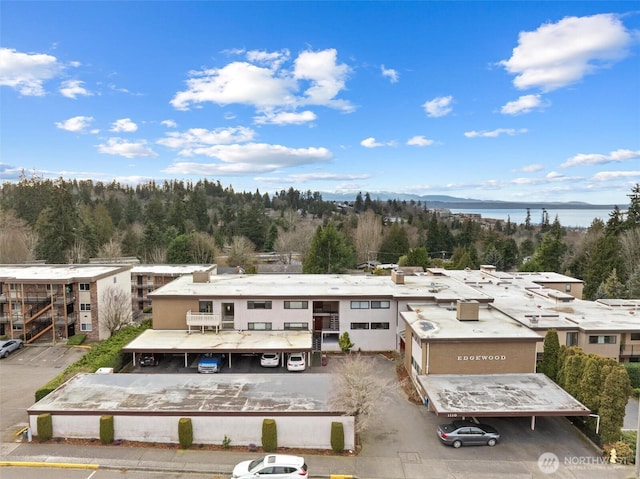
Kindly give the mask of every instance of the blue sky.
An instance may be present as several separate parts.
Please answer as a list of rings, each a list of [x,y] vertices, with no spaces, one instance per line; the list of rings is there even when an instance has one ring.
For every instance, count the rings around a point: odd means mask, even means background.
[[[290,188],[326,192],[390,192],[500,200],[565,201],[626,205],[632,186],[640,181],[640,9],[637,2],[163,2],[60,2],[2,1],[0,27],[0,181],[16,181],[21,174],[133,184],[150,180],[212,180],[240,191],[273,192]]]

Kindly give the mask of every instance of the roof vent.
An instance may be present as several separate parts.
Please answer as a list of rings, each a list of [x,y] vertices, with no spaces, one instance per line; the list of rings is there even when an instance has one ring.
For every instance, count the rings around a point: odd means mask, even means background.
[[[457,300],[457,312],[456,316],[457,320],[462,321],[479,321],[479,305],[478,301],[474,300]]]

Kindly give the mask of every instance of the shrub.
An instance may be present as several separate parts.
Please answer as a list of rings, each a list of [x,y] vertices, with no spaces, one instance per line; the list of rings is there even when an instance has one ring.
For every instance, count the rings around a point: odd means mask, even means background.
[[[614,443],[608,444],[603,447],[605,457],[608,461],[612,461],[612,450],[616,449],[615,450],[615,459],[616,463],[623,464],[631,464],[634,462],[635,456],[632,448],[630,444],[626,443],[623,439]]]
[[[343,452],[344,448],[344,430],[343,423],[339,422],[331,422],[331,447],[333,451],[339,453]]]
[[[226,435],[225,434],[222,442],[222,446],[224,449],[228,449],[229,448],[231,443],[231,439]]]
[[[265,452],[274,452],[277,448],[277,432],[276,423],[274,419],[264,419],[262,427],[262,445]]]
[[[183,449],[188,449],[193,443],[193,431],[192,422],[190,418],[180,418],[178,425],[178,434],[180,447]]]
[[[100,417],[100,440],[102,444],[109,444],[113,443],[115,438],[114,423],[114,417],[111,415],[104,415]]]
[[[77,334],[75,335],[70,337],[67,341],[67,345],[73,346],[74,345],[78,345],[82,344],[85,340],[86,338],[86,334]]]
[[[50,413],[44,413],[37,416],[37,430],[39,441],[41,442],[50,440],[53,436],[52,417]]]
[[[627,371],[631,384],[632,388],[640,388],[640,363],[623,363],[623,364]]]

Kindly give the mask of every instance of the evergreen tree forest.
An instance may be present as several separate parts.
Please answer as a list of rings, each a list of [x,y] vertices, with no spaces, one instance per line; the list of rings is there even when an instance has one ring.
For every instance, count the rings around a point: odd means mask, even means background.
[[[272,194],[234,191],[233,187],[205,179],[195,182],[176,180],[159,183],[152,181],[134,186],[88,180],[48,179],[22,176],[18,182],[5,182],[0,189],[0,263],[9,264],[43,261],[50,263],[85,263],[94,257],[108,260],[133,256],[143,263],[217,263],[222,266],[241,266],[250,272],[255,265],[257,253],[271,253],[282,263],[300,262],[307,273],[347,271],[369,261],[414,266],[434,266],[452,269],[477,268],[482,264],[491,264],[504,271],[553,271],[585,280],[585,299],[612,298],[640,298],[640,184],[635,185],[629,194],[629,204],[613,210],[607,222],[596,220],[587,228],[564,228],[557,219],[533,226],[529,220],[519,224],[494,220],[440,214],[421,201],[375,200],[367,193],[358,193],[352,202],[325,201],[319,192],[302,192],[292,188]],[[331,247],[332,260],[314,258]]]

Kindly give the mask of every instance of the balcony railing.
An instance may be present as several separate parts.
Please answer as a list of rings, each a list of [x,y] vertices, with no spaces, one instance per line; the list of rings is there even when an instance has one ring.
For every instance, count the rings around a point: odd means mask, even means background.
[[[186,315],[186,320],[189,332],[191,332],[191,327],[200,327],[202,333],[204,333],[205,328],[214,328],[217,334],[219,330],[222,323],[220,314],[214,313],[192,313],[190,309]]]

